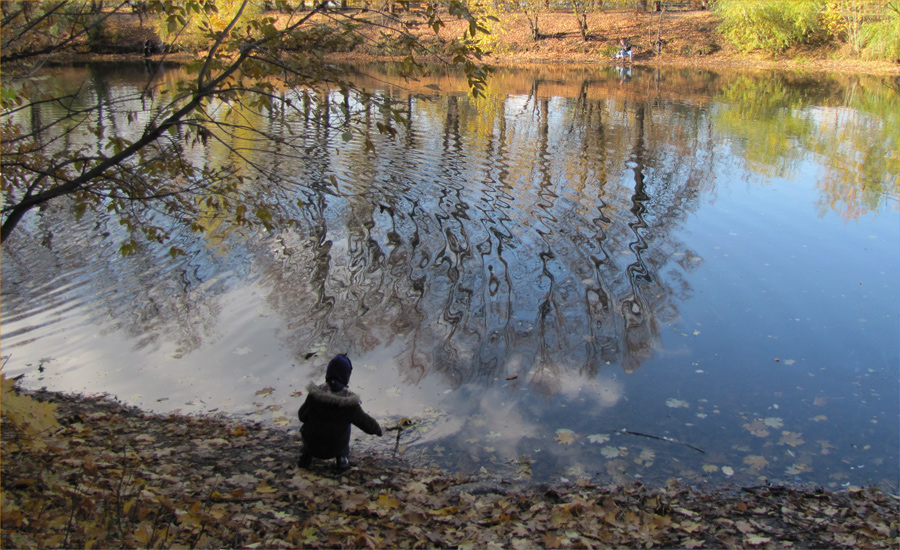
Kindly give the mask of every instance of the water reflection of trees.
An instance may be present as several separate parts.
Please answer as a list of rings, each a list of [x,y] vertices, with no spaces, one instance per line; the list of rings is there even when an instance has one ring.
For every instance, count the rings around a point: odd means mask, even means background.
[[[775,73],[762,75],[747,75],[731,80],[722,90],[720,103],[713,121],[716,128],[729,138],[737,155],[752,172],[768,177],[791,178],[809,154],[814,154],[826,170],[817,183],[821,192],[820,207],[823,213],[832,209],[845,218],[856,218],[868,211],[875,211],[890,197],[895,205],[900,191],[900,148],[900,78],[889,81],[872,77],[857,76],[835,77],[832,81],[815,77]]]
[[[654,354],[661,325],[677,316],[677,303],[691,292],[681,274],[697,265],[682,243],[673,240],[674,229],[710,185],[712,155],[694,155],[711,149],[710,135],[694,112],[660,99],[600,100],[546,97],[537,82],[528,97],[492,96],[478,100],[452,95],[435,102],[412,102],[413,126],[396,142],[379,142],[376,155],[352,144],[319,170],[335,172],[339,190],[320,188],[317,200],[304,200],[314,225],[278,235],[265,275],[273,286],[269,301],[290,321],[286,339],[300,356],[324,345],[361,353],[399,339],[403,355],[397,359],[413,383],[428,371],[439,372],[453,383],[518,376],[553,394],[563,371],[594,374],[610,362],[632,370]]]
[[[280,155],[278,142],[252,153],[254,163],[270,158],[294,186],[277,188],[270,202],[292,212],[296,225],[269,237],[249,239],[228,226],[216,226],[200,239],[182,238],[188,258],[171,266],[150,250],[116,261],[108,238],[68,239],[64,248],[51,243],[69,231],[98,234],[115,231],[115,220],[44,216],[29,234],[46,236],[4,249],[4,305],[24,312],[47,298],[45,290],[67,276],[61,264],[83,271],[77,282],[104,302],[93,318],[109,318],[143,345],[175,338],[182,351],[197,350],[213,329],[222,270],[241,269],[243,250],[254,256],[270,289],[267,301],[285,320],[283,341],[299,359],[324,348],[361,354],[385,345],[400,350],[396,359],[409,384],[437,371],[453,385],[516,376],[548,394],[559,391],[560,380],[578,372],[592,377],[609,362],[633,370],[655,353],[661,325],[676,319],[678,304],[692,293],[684,275],[701,260],[674,236],[685,215],[714,194],[714,178],[724,143],[751,169],[772,176],[790,176],[792,167],[809,153],[839,159],[820,182],[824,204],[836,204],[847,215],[881,206],[884,195],[896,196],[898,109],[887,87],[872,89],[864,78],[841,87],[832,82],[805,83],[740,75],[707,75],[693,82],[685,72],[639,73],[624,87],[613,73],[577,72],[581,80],[545,70],[502,73],[484,99],[451,93],[434,101],[408,97],[413,123],[394,140],[378,139],[374,152],[356,140],[340,145],[339,126],[327,117],[346,106],[347,98],[325,94],[307,97],[302,108],[254,120],[294,140],[305,140],[303,158]],[[14,255],[48,260],[33,288],[19,293],[10,307],[11,289],[29,277]],[[242,138],[236,134],[234,143],[207,149],[202,162],[238,161],[232,154]],[[385,115],[369,111],[357,114],[373,128]],[[706,94],[721,88],[718,102]]]

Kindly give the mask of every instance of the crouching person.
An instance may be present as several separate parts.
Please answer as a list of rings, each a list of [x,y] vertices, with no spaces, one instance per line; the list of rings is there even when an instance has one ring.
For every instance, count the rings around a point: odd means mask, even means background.
[[[384,432],[379,423],[362,409],[360,397],[348,389],[352,365],[346,354],[338,354],[329,362],[326,372],[326,383],[322,385],[309,384],[307,399],[297,412],[302,426],[300,431],[303,443],[298,465],[302,468],[309,468],[313,458],[326,459],[335,458],[337,470],[345,470],[350,467],[349,458],[349,447],[352,423],[367,434],[382,436]]]

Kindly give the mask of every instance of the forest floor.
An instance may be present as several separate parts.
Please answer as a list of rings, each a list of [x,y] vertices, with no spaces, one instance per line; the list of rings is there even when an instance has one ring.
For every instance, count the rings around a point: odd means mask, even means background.
[[[29,394],[38,401],[55,403],[60,426],[44,435],[45,449],[30,448],[6,419],[2,429],[2,548],[517,548],[898,548],[898,496],[869,487],[836,492],[785,486],[730,487],[716,491],[699,491],[673,480],[662,486],[598,486],[586,480],[565,484],[538,484],[483,475],[476,477],[413,466],[387,452],[357,457],[353,468],[338,474],[330,461],[316,461],[308,471],[295,465],[299,447],[296,430],[257,424],[219,416],[152,415],[105,398],[38,392]]]
[[[495,54],[488,57],[495,64],[550,63],[613,63],[612,57],[618,50],[618,40],[625,37],[634,45],[634,65],[754,70],[769,69],[900,75],[900,64],[887,62],[858,59],[848,49],[830,46],[794,48],[774,57],[770,54],[740,52],[717,32],[719,17],[712,11],[682,11],[655,13],[645,13],[632,10],[609,10],[588,15],[588,41],[582,38],[574,15],[568,11],[542,14],[537,23],[542,38],[533,40],[526,18],[518,13],[504,16],[501,29],[496,30]],[[665,42],[658,55],[655,46],[658,37]]]

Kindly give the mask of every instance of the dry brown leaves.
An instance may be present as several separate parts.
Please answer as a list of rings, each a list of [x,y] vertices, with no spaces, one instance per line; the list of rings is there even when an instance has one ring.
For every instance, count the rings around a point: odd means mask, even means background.
[[[40,398],[56,402],[61,429],[49,439],[48,449],[33,452],[13,451],[5,429],[2,456],[2,545],[21,548],[95,547],[202,548],[225,547],[432,548],[565,548],[624,547],[897,548],[897,498],[873,490],[833,493],[764,487],[712,493],[699,492],[675,482],[655,490],[643,486],[601,487],[585,484],[561,487],[515,485],[501,482],[473,483],[463,476],[416,468],[385,458],[363,457],[353,469],[339,476],[321,461],[310,471],[295,469],[298,444],[292,431],[223,419],[148,415],[101,398],[88,399],[41,393]]]

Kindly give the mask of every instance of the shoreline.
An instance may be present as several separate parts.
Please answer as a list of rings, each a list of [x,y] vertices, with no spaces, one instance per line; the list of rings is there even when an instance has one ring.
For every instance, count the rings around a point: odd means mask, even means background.
[[[477,547],[548,548],[597,546],[656,547],[898,548],[897,496],[869,487],[836,492],[787,486],[729,487],[701,491],[673,480],[657,488],[638,483],[623,486],[597,485],[584,480],[572,484],[520,483],[417,467],[378,451],[354,457],[354,467],[343,473],[333,472],[330,461],[315,461],[310,471],[295,467],[299,446],[296,430],[247,422],[223,416],[151,414],[107,397],[21,391],[39,401],[56,403],[60,429],[48,437],[45,451],[10,451],[16,436],[4,419],[2,463],[4,547],[254,547]]]
[[[818,73],[891,77],[900,78],[900,64],[868,61],[807,59],[790,59],[772,60],[749,55],[740,58],[711,56],[699,57],[666,56],[641,59],[637,57],[634,61],[623,65],[634,67],[708,70],[713,71],[770,71],[809,74]],[[483,64],[496,67],[520,67],[558,65],[577,67],[616,67],[624,64],[613,60],[584,54],[563,59],[551,57],[526,54],[487,56]],[[92,63],[144,62],[145,58],[137,54],[60,54],[46,66]],[[395,58],[362,54],[331,54],[326,58],[331,62],[365,63],[370,62],[397,62]],[[150,61],[183,64],[195,61],[196,57],[181,53],[155,55]]]

